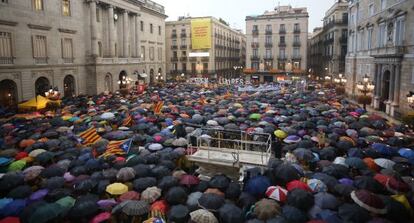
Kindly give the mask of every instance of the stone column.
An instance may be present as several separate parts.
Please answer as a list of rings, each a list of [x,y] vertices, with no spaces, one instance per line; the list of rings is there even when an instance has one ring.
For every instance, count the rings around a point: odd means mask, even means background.
[[[97,4],[96,0],[91,0],[89,1],[90,13],[90,18],[91,36],[91,54],[93,57],[97,57],[98,55],[98,50],[97,31],[96,10],[96,4]]]
[[[130,52],[131,56],[136,57],[137,53],[136,55],[136,49],[135,51],[136,47],[136,16],[137,15],[133,14],[132,19],[131,35],[130,35],[131,37],[131,41],[130,46],[131,44]]]
[[[116,40],[115,33],[114,14],[114,9],[112,5],[109,5],[108,12],[109,22],[108,27],[109,25],[109,41],[110,57],[115,57],[116,54],[115,49],[115,44]]]
[[[134,49],[136,53],[136,55],[139,59],[140,58],[139,43],[139,36],[138,34],[140,30],[140,23],[138,17],[139,19],[139,16],[135,16],[135,27],[136,25],[135,32],[136,30],[135,35],[135,49]]]
[[[380,98],[379,94],[380,92],[379,88],[380,78],[380,72],[379,65],[377,64],[375,64],[374,82],[375,86],[374,92],[374,96],[373,105],[374,109],[379,109],[379,102]]]
[[[386,113],[390,115],[391,113],[391,104],[393,100],[394,94],[394,89],[395,75],[394,66],[392,63],[390,66],[389,64],[390,70],[390,76],[389,89],[389,93],[388,98],[386,104]]]
[[[390,115],[394,117],[395,117],[395,113],[399,106],[400,95],[401,75],[401,65],[399,64],[395,66],[395,70],[394,87],[394,95],[393,101],[391,105],[391,110]]]
[[[128,12],[126,9],[123,13],[123,55],[125,58],[129,57],[129,25],[128,23],[129,19]]]

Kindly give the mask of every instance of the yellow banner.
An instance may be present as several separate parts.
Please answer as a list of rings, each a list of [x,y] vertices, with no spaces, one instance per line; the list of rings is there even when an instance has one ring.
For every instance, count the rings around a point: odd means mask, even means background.
[[[210,49],[211,47],[211,19],[209,18],[205,18],[201,19],[192,19],[191,21],[192,49],[195,50],[206,49]]]

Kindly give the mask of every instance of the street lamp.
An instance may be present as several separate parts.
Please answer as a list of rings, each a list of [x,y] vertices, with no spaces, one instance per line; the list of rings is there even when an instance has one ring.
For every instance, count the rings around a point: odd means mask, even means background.
[[[347,79],[345,77],[344,78],[342,74],[339,74],[337,79],[336,77],[334,80],[334,82],[342,86],[346,83],[347,83]]]
[[[363,98],[360,101],[360,103],[362,103],[365,110],[366,110],[366,104],[368,104],[370,99],[368,95],[367,97],[367,94],[372,92],[375,88],[375,86],[371,81],[370,83],[369,76],[366,74],[365,74],[362,82],[358,82],[357,85],[357,89],[363,94]]]
[[[407,96],[407,100],[409,105],[413,110],[414,108],[414,91],[410,91],[408,95]]]

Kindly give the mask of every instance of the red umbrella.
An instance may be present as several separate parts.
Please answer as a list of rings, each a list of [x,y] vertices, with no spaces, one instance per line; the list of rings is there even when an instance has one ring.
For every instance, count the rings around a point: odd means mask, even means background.
[[[91,223],[100,223],[110,219],[111,215],[111,213],[109,212],[103,212],[99,214],[94,217],[90,222]]]
[[[373,213],[380,214],[384,214],[388,211],[387,210],[383,201],[380,197],[366,190],[361,190],[352,191],[351,193],[351,197],[353,201],[361,207]]]
[[[140,194],[137,192],[133,191],[129,191],[123,194],[119,197],[119,201],[121,202],[129,200],[139,200],[140,198]]]
[[[266,191],[266,195],[267,197],[283,203],[286,201],[287,197],[287,195],[288,191],[285,189],[279,186],[270,186]]]
[[[4,218],[1,220],[0,219],[0,223],[20,223],[20,219],[17,217],[8,217]]]
[[[395,179],[397,178],[390,177],[388,181],[387,180],[385,187],[386,185],[387,190],[395,194],[399,194],[408,192],[410,189],[408,184],[400,180]]]
[[[182,177],[181,175],[180,184],[182,185],[189,186],[198,185],[200,182],[199,178],[195,176],[191,175],[183,175]]]
[[[28,157],[28,153],[23,151],[18,153],[17,153],[15,157],[15,160],[19,160],[24,158],[27,157]]]
[[[306,191],[313,192],[307,184],[301,181],[297,180],[294,180],[292,181],[288,183],[287,182],[286,189],[289,191],[291,191],[295,189],[301,189]]]

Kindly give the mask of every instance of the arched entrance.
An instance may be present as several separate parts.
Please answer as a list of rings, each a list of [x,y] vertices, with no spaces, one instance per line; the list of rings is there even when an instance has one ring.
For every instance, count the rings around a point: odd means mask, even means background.
[[[0,81],[0,106],[8,108],[9,107],[13,107],[17,104],[18,100],[18,97],[17,86],[15,82],[11,80],[7,79]]]
[[[119,89],[122,89],[127,87],[127,75],[126,70],[125,72],[124,70],[120,72],[119,77],[118,83],[119,85]]]
[[[104,91],[111,92],[113,91],[112,84],[113,83],[112,80],[112,75],[109,73],[108,72],[105,76],[104,83]]]
[[[386,111],[386,106],[385,102],[389,100],[389,94],[390,84],[390,80],[391,74],[389,70],[386,70],[383,75],[383,81],[382,79],[383,86],[381,90],[381,97],[380,106],[380,110],[384,112]]]
[[[74,96],[75,94],[75,78],[71,75],[66,75],[64,79],[64,97],[66,98],[70,98]]]
[[[40,77],[36,80],[35,85],[35,91],[36,95],[40,95],[45,96],[45,92],[49,90],[51,86],[49,80],[45,77]]]
[[[152,69],[150,69],[150,83],[153,84],[154,82],[154,78],[155,80],[154,75],[154,70]]]
[[[158,81],[163,81],[162,70],[160,67],[158,70],[157,76],[158,74]]]

